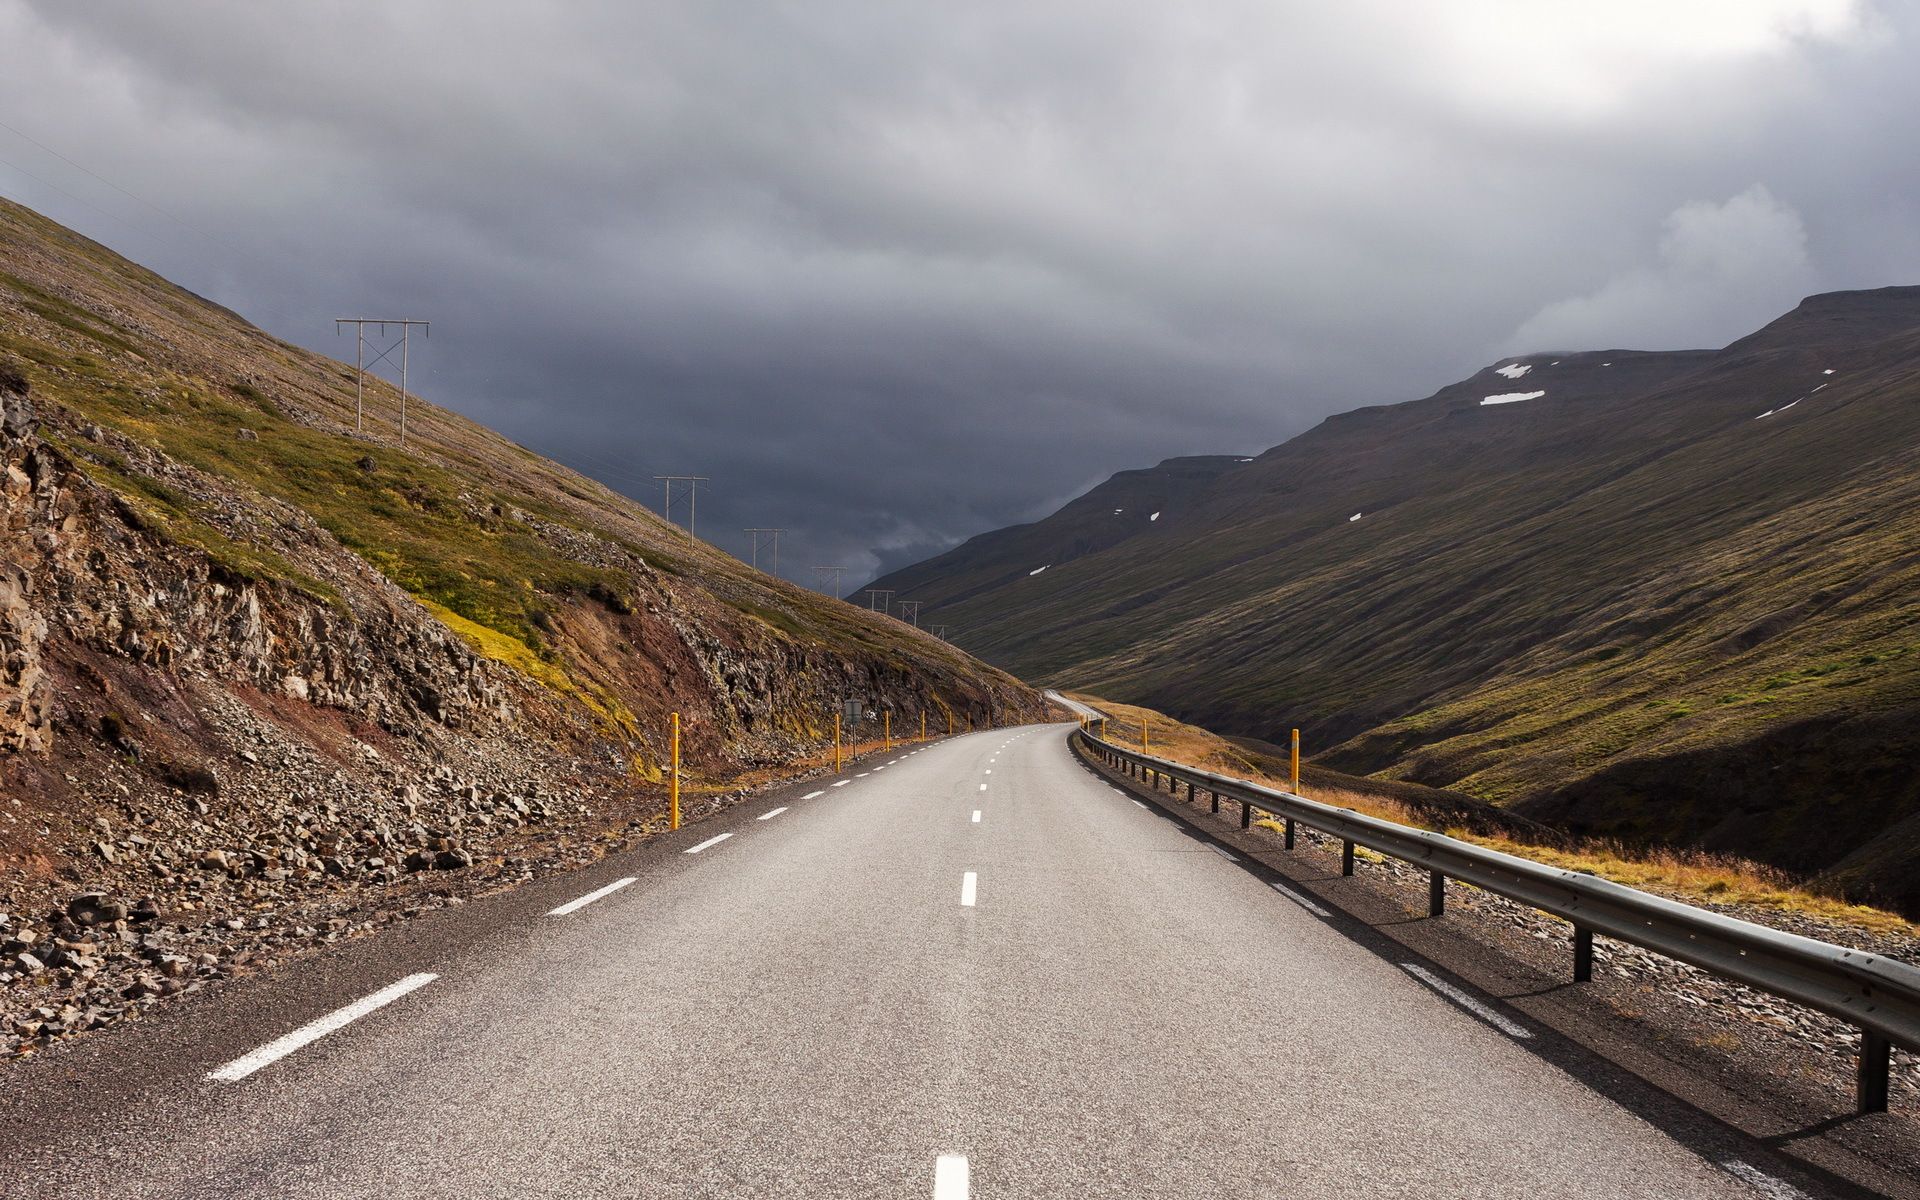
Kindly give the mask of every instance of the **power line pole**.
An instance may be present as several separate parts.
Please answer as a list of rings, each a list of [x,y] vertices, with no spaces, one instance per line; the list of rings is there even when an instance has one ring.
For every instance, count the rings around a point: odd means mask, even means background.
[[[347,324],[353,324],[356,328],[356,434],[362,433],[363,423],[364,371],[368,365],[376,365],[397,347],[402,353],[400,394],[399,439],[401,447],[405,448],[408,389],[407,378],[409,362],[410,328],[417,325],[423,328],[423,335],[430,337],[430,322],[423,320],[401,319],[336,318],[336,334]],[[401,339],[394,345],[390,345],[377,356],[373,364],[364,364],[364,330],[367,325],[379,325],[379,335],[385,338],[387,325],[399,325],[402,330]]]
[[[892,597],[895,593],[894,590],[870,588],[866,590],[870,598],[870,611],[876,611],[890,615]],[[878,598],[882,596],[887,598],[883,604]]]
[[[947,640],[947,634],[948,626],[944,624],[930,627],[932,634],[942,640]]]
[[[918,628],[918,612],[922,602],[902,600],[898,603],[902,610],[902,617],[911,621],[914,627]]]
[[[770,533],[773,563],[772,570],[774,574],[778,574],[778,538],[783,529],[765,527],[745,528],[743,532],[747,533],[752,536],[752,564],[757,570],[757,558],[759,535]]]
[[[708,477],[671,475],[655,475],[654,480],[664,482],[665,494],[663,505],[663,517],[671,524],[673,520],[671,511],[672,501],[672,483],[677,482],[685,482],[689,484],[689,500],[688,504],[689,518],[687,533],[689,544],[695,539],[695,522],[697,503],[698,483],[708,481]]]
[[[847,569],[843,566],[816,566],[812,568],[816,573],[817,584],[830,574],[833,580],[833,594],[836,600],[841,599],[841,574]]]

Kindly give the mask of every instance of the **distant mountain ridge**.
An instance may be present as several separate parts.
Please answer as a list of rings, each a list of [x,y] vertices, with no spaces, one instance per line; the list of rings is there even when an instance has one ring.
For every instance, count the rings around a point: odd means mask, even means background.
[[[1160,482],[1170,497],[1159,522],[1128,522],[1115,495],[1174,464],[1118,476],[1039,523],[995,532],[875,582],[922,603],[921,621],[951,624],[957,643],[1036,682],[1081,687],[1144,703],[1226,732],[1274,740],[1298,724],[1327,765],[1460,789],[1581,831],[1739,851],[1914,911],[1920,906],[1920,548],[1920,287],[1822,294],[1723,350],[1558,352],[1506,358],[1423,399],[1345,412],[1251,459],[1172,460],[1225,465]]]

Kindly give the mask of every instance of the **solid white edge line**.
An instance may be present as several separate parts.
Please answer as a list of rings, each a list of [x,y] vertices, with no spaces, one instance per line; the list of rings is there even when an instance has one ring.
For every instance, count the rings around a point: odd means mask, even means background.
[[[763,821],[773,818],[789,810],[784,806],[772,810],[756,818],[756,820]]]
[[[965,1155],[941,1155],[937,1157],[933,1192],[934,1200],[968,1200],[970,1195],[969,1162]]]
[[[1208,848],[1218,854],[1229,862],[1238,863],[1238,859],[1217,845],[1208,844]]]
[[[546,915],[555,917],[567,915],[611,894],[635,882],[635,877],[626,877],[550,910]]]
[[[1433,990],[1472,1014],[1482,1019],[1507,1035],[1523,1041],[1533,1036],[1530,1031],[1507,1018],[1418,964],[1402,962],[1402,968]]]
[[[1303,895],[1279,883],[1272,883],[1272,888],[1313,914],[1323,918],[1330,917],[1330,912],[1326,909]]]
[[[697,854],[733,836],[731,832],[717,835],[683,852],[687,854]]]
[[[1130,798],[1136,805],[1144,810],[1148,807],[1145,803],[1138,800]]]
[[[824,791],[817,790],[807,794],[802,797],[803,800],[808,800],[820,797],[825,794]]]
[[[981,823],[981,810],[973,810],[972,817],[972,823]]]
[[[977,872],[969,871],[964,873],[962,882],[960,902],[962,906],[971,907],[975,906],[977,882]]]
[[[301,1027],[209,1073],[207,1079],[225,1082],[237,1081],[366,1015],[437,979],[434,973],[417,973],[404,978]]]
[[[1806,1193],[1742,1160],[1729,1158],[1719,1161],[1717,1166],[1746,1183],[1769,1200],[1808,1200]]]

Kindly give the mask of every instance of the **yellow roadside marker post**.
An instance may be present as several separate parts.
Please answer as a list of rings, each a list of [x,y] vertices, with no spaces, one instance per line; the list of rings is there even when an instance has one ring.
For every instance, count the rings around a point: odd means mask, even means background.
[[[924,742],[927,738],[926,727],[926,715],[923,710],[920,716],[920,741]]]
[[[1291,733],[1291,789],[1295,794],[1299,794],[1300,784],[1300,732],[1296,727]]]
[[[670,803],[670,829],[675,830],[680,828],[681,822],[680,799],[680,714],[675,712],[671,714]]]
[[[1149,751],[1149,737],[1148,720],[1143,717],[1142,724],[1141,745],[1143,754]]]
[[[890,718],[890,710],[886,710],[883,714],[883,753],[890,753],[891,749]]]

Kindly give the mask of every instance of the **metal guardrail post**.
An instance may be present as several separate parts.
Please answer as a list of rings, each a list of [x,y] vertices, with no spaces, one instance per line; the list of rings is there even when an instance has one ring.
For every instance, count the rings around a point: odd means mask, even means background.
[[[1294,817],[1287,817],[1284,821],[1284,849],[1291,851],[1295,849],[1296,839],[1296,830]]]
[[[1251,803],[1243,800],[1242,803],[1241,820],[1240,824],[1242,829],[1250,829],[1252,808]]]
[[[1220,810],[1220,794],[1216,791],[1210,792],[1211,798],[1211,813],[1218,814]]]
[[[1445,875],[1438,871],[1429,871],[1429,917],[1438,917],[1445,914]]]
[[[1593,958],[1593,933],[1591,929],[1583,926],[1575,925],[1573,933],[1574,965],[1573,974],[1574,982],[1587,982],[1591,981]]]
[[[1891,1043],[1886,1037],[1869,1030],[1862,1030],[1857,1069],[1857,1111],[1862,1115],[1886,1111],[1888,1107],[1891,1054]]]
[[[1354,875],[1356,848],[1355,843],[1350,840],[1343,840],[1342,847],[1342,876],[1350,877]]]

